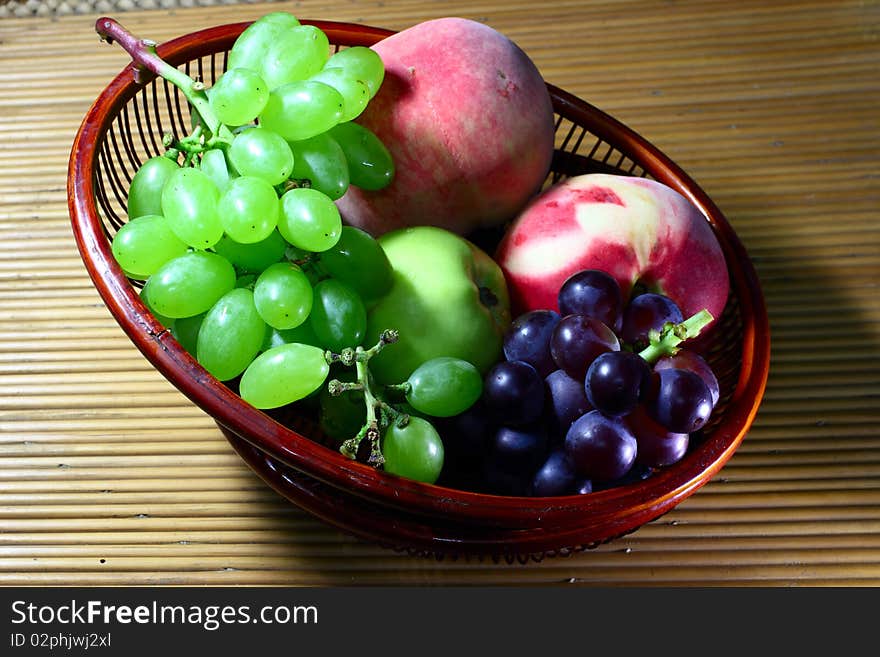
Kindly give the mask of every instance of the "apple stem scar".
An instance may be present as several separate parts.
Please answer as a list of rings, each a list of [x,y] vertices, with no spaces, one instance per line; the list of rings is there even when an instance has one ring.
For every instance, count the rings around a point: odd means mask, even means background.
[[[478,290],[480,302],[486,307],[491,308],[498,305],[499,301],[497,296],[488,287],[480,286]]]
[[[653,364],[662,357],[675,354],[683,341],[697,337],[703,329],[713,321],[714,317],[707,309],[703,309],[682,322],[678,324],[667,323],[660,331],[653,331],[649,334],[650,344],[638,354],[649,363]]]

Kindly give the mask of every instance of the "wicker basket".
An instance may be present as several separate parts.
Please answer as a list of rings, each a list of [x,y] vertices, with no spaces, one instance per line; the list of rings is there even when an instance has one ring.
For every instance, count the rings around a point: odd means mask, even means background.
[[[769,369],[769,328],[764,300],[753,266],[731,226],[708,196],[670,159],[623,124],[561,89],[548,84],[556,114],[556,150],[547,185],[571,175],[596,171],[653,178],[684,194],[705,214],[721,243],[731,279],[731,297],[706,352],[720,381],[722,396],[713,418],[683,460],[639,483],[585,495],[554,498],[527,498],[484,495],[401,479],[350,460],[320,443],[310,418],[294,415],[284,418],[256,410],[202,368],[140,302],[137,283],[126,278],[110,252],[110,239],[126,220],[125,201],[132,176],[144,159],[162,152],[162,135],[168,132],[182,138],[190,127],[188,104],[179,90],[160,78],[138,83],[130,65],[103,90],[85,117],[72,148],[68,178],[70,215],[80,252],[94,284],[119,324],[150,362],[182,392],[213,417],[236,451],[270,486],[295,503],[345,531],[395,549],[435,555],[490,555],[497,558],[528,559],[592,547],[630,532],[665,513],[700,488],[727,462],[746,435],[761,401]],[[160,45],[159,54],[167,61],[211,85],[225,69],[227,52],[247,22],[192,33]],[[392,33],[383,29],[322,21],[302,21],[322,28],[336,48],[372,44]]]

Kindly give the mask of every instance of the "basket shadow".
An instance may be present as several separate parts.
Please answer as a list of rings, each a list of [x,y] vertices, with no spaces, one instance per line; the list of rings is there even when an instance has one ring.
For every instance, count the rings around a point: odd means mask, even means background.
[[[808,479],[839,479],[841,469],[851,469],[854,477],[876,478],[876,469],[880,461],[880,375],[880,334],[876,312],[869,309],[876,296],[876,281],[867,262],[880,251],[880,240],[867,231],[861,244],[850,246],[828,266],[825,259],[810,263],[794,242],[783,246],[763,246],[755,239],[752,258],[765,296],[772,339],[769,374],[764,399],[748,437],[741,448],[750,461],[774,466],[782,457],[789,464],[804,468],[787,476]]]

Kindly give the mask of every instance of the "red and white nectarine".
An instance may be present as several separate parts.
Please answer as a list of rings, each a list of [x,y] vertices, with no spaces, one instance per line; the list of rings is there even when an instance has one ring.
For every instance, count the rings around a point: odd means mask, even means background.
[[[507,279],[514,314],[536,309],[556,310],[558,289],[569,276],[583,269],[600,269],[616,277],[626,300],[636,283],[672,298],[686,317],[705,309],[718,319],[728,299],[729,277],[721,247],[706,217],[683,196],[664,184],[648,179],[606,174],[585,174],[564,181],[548,189],[533,201],[514,222],[499,245],[496,257]]]

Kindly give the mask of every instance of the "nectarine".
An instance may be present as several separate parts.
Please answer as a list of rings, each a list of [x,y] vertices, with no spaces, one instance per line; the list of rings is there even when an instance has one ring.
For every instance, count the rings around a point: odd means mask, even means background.
[[[637,283],[671,298],[686,317],[706,308],[717,320],[725,306],[729,290],[728,272],[720,245],[706,217],[683,196],[664,184],[648,179],[606,174],[584,174],[559,183],[536,198],[511,225],[498,248],[496,258],[506,275],[514,314],[536,309],[557,310],[557,293],[562,284],[571,274],[586,269],[601,269],[616,278],[626,300]]]
[[[478,227],[497,225],[514,217],[539,190],[549,170],[554,146],[554,120],[550,96],[540,73],[527,55],[507,37],[480,22],[459,18],[443,18],[420,23],[383,40],[373,46],[385,64],[385,78],[379,90],[357,122],[373,131],[391,152],[396,168],[394,181],[381,191],[368,191],[353,187],[337,203],[345,220],[377,236],[394,229],[421,224],[439,226],[463,235]]]

